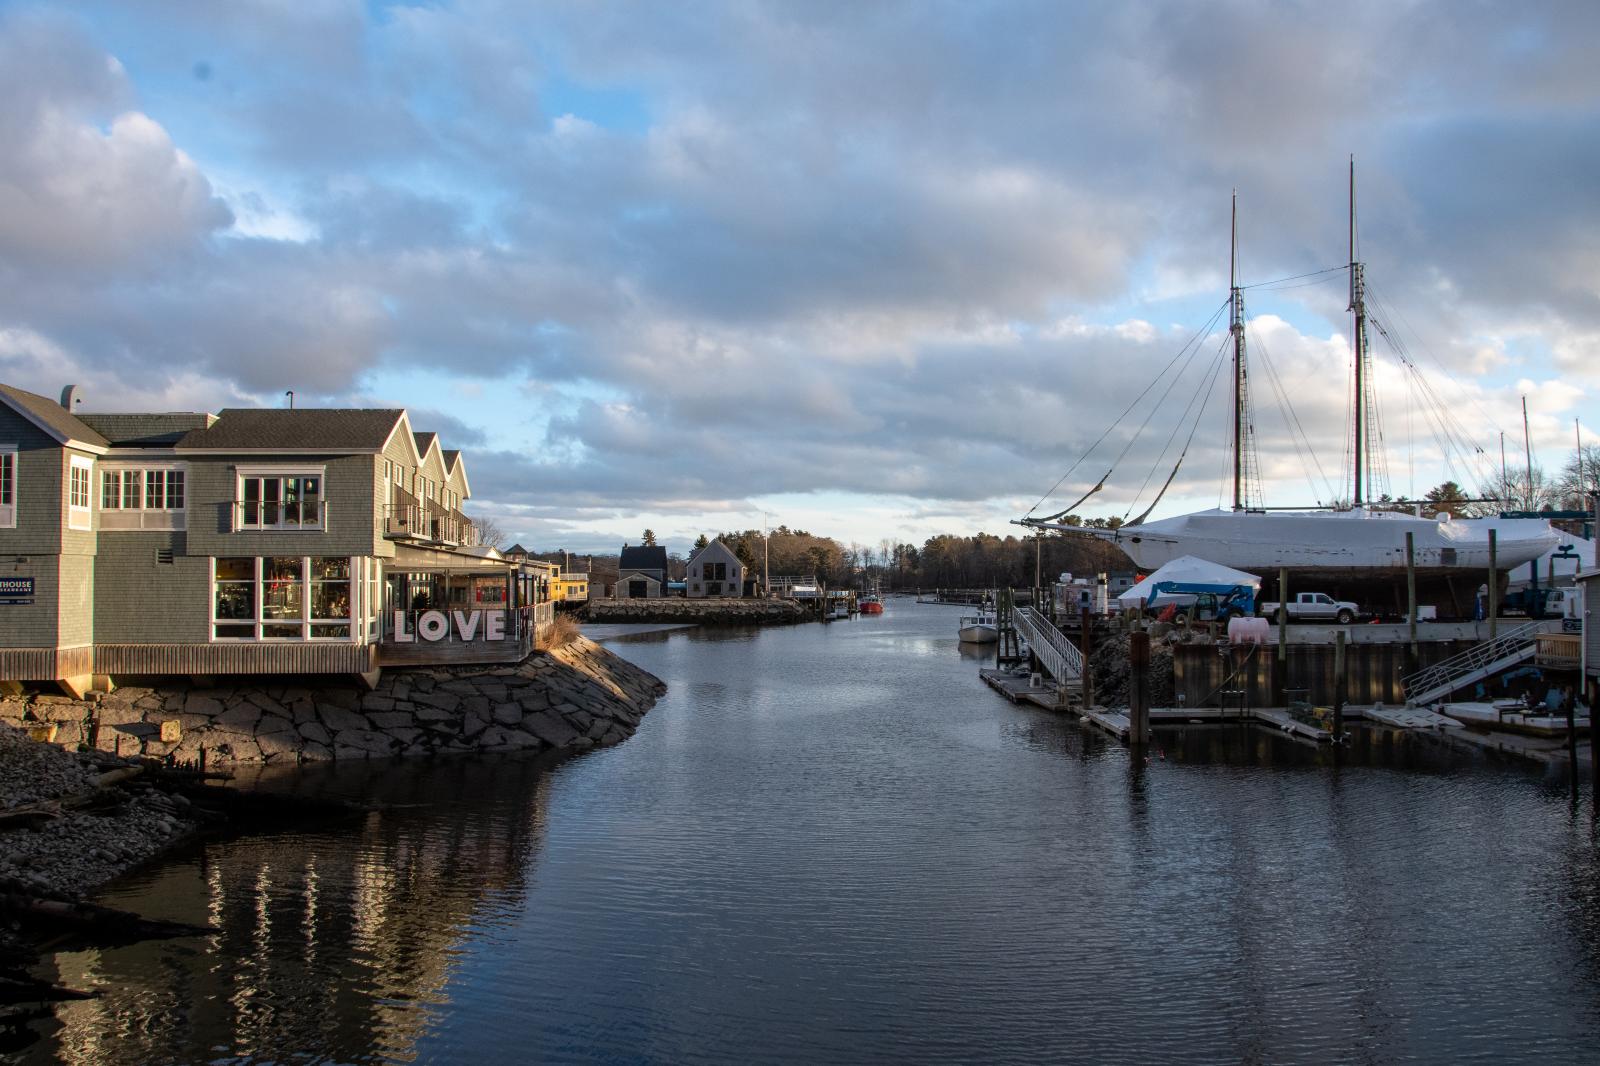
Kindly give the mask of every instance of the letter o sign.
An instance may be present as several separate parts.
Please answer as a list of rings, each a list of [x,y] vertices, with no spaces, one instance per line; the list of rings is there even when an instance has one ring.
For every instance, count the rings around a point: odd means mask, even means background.
[[[417,632],[425,641],[436,642],[444,638],[448,629],[448,619],[444,613],[437,611],[427,611],[420,615],[417,622]]]

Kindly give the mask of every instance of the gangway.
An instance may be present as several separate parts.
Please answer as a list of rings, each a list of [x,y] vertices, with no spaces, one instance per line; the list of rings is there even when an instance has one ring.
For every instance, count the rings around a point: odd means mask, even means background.
[[[1537,647],[1536,637],[1547,630],[1541,622],[1533,621],[1518,627],[1492,640],[1484,642],[1403,679],[1408,706],[1422,706],[1446,697],[1465,686],[1492,676],[1532,657]]]
[[[1059,683],[1082,680],[1083,660],[1080,650],[1068,640],[1052,622],[1041,616],[1033,607],[1017,607],[1013,615],[1016,628],[1028,642],[1040,665]]]

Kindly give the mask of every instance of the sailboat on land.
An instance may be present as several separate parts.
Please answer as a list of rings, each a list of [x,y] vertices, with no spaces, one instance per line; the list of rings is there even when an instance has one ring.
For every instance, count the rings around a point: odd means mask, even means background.
[[[1418,577],[1465,577],[1474,587],[1491,566],[1491,531],[1494,569],[1503,572],[1536,559],[1555,548],[1562,536],[1540,519],[1457,519],[1442,511],[1436,519],[1374,506],[1362,499],[1373,442],[1370,356],[1367,343],[1364,267],[1356,258],[1354,164],[1350,174],[1350,306],[1354,321],[1354,492],[1349,509],[1269,510],[1247,499],[1247,483],[1254,452],[1249,416],[1243,303],[1237,268],[1237,214],[1235,208],[1230,269],[1230,331],[1232,335],[1232,415],[1233,507],[1210,509],[1152,521],[1146,520],[1179,471],[1176,465],[1153,503],[1136,519],[1113,530],[1085,527],[1064,522],[1071,511],[1105,486],[1105,478],[1071,506],[1049,516],[1020,518],[1016,525],[1093,536],[1117,544],[1140,569],[1152,570],[1186,555],[1261,575],[1292,569],[1298,578],[1337,580],[1402,575],[1407,568],[1407,535],[1411,538]]]

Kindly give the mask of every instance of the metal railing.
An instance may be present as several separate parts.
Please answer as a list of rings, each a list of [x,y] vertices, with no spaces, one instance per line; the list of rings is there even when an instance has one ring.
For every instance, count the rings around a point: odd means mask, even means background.
[[[423,504],[399,503],[385,506],[384,513],[383,535],[387,537],[407,537],[456,545],[469,546],[479,544],[478,530],[472,520],[462,513]]]
[[[1054,624],[1030,607],[1017,607],[1013,615],[1017,629],[1024,637],[1043,666],[1058,681],[1070,681],[1081,680],[1083,673],[1083,660],[1081,652]]]
[[[1423,703],[1441,695],[1447,695],[1505,659],[1525,657],[1533,652],[1537,635],[1544,630],[1543,623],[1536,621],[1524,624],[1492,640],[1483,642],[1401,680],[1408,703]]]

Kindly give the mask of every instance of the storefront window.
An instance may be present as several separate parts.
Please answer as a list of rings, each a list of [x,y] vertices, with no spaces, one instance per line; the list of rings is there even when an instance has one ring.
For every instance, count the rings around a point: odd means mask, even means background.
[[[219,558],[215,560],[213,635],[218,639],[302,640],[309,639],[349,639],[352,633],[351,560],[346,557],[267,557],[263,558]]]

